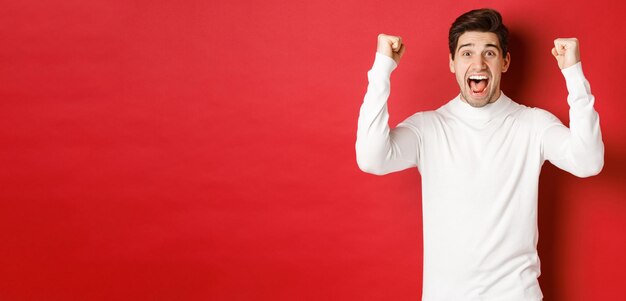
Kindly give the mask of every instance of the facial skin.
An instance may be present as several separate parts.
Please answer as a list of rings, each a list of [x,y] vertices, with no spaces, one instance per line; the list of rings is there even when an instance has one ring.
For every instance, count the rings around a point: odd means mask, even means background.
[[[504,57],[496,33],[469,31],[464,33],[459,37],[454,59],[450,54],[449,63],[451,72],[454,73],[460,88],[461,99],[473,107],[482,107],[497,100],[501,96],[500,85],[501,74],[507,71],[510,61],[510,53]],[[470,77],[477,80],[484,79],[485,81],[474,85],[470,85]]]

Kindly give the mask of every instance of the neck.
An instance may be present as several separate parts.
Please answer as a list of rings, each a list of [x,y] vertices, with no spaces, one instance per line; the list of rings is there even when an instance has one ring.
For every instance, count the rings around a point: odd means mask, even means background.
[[[484,121],[488,121],[501,113],[508,105],[507,105],[511,100],[502,93],[498,93],[498,97],[482,106],[478,107],[477,106],[473,106],[463,99],[462,95],[459,95],[456,99],[452,101],[450,108],[456,115],[464,119],[480,120]]]

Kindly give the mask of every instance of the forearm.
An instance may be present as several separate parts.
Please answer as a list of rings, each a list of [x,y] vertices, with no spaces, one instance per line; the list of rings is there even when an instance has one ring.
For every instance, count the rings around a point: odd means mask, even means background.
[[[408,168],[415,165],[415,149],[412,145],[415,140],[414,135],[410,130],[403,128],[398,128],[391,130],[388,124],[389,116],[387,106],[387,102],[390,92],[390,75],[397,65],[392,59],[377,52],[373,67],[368,73],[369,85],[360,110],[357,133],[356,150],[357,163],[363,171],[375,174],[384,174]]]

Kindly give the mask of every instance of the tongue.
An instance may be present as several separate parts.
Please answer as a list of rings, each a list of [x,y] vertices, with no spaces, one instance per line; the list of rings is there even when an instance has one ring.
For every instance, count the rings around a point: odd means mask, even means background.
[[[470,80],[470,86],[473,92],[481,92],[486,88],[487,82],[486,80],[482,80],[478,82],[476,82],[472,80],[471,82]]]

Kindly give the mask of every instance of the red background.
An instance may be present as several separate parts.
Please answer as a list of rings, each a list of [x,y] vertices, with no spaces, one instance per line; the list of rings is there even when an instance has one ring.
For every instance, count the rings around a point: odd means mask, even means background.
[[[503,79],[505,93],[522,104],[546,108],[568,123],[565,83],[550,52],[554,38],[576,36],[580,40],[583,66],[597,99],[606,149],[606,166],[599,176],[580,180],[546,163],[540,185],[540,251],[543,275],[539,278],[547,300],[623,300],[626,264],[626,209],[624,182],[626,148],[624,126],[625,25],[620,1],[553,1],[333,1],[40,1],[5,1],[0,8],[0,300],[419,300],[421,291],[421,229],[420,178],[416,169],[382,177],[361,173],[355,162],[354,146],[358,112],[367,84],[366,73],[373,62],[377,33],[403,35],[408,51],[392,77],[391,121],[394,125],[416,111],[434,109],[459,93],[447,64],[447,29],[456,16],[470,9],[488,5],[501,11],[511,31],[512,67]]]

